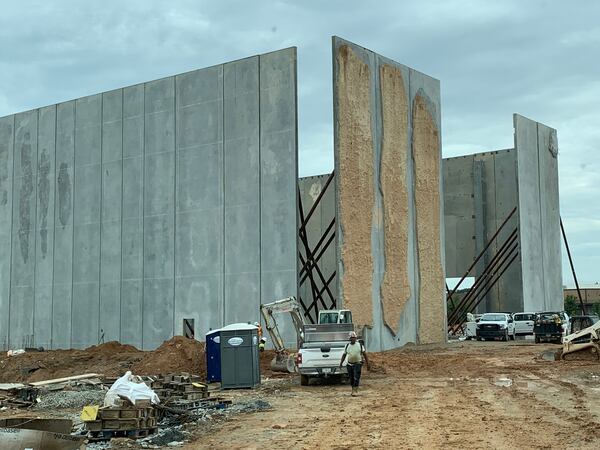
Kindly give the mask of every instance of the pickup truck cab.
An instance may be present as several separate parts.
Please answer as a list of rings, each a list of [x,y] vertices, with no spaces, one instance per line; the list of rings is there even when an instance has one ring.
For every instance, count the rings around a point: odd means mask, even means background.
[[[534,331],[535,313],[531,312],[520,312],[513,315],[515,331],[515,335],[533,335]]]
[[[499,338],[504,341],[511,339],[515,340],[515,333],[514,322],[510,314],[502,313],[484,313],[476,326],[476,332],[477,340],[495,339]]]
[[[320,324],[304,325],[303,330],[303,334],[304,338],[296,356],[296,370],[300,375],[301,386],[308,385],[310,378],[321,377],[325,378],[334,376],[346,378],[347,374],[344,361],[344,366],[340,369],[340,362],[346,345],[349,341],[349,333],[355,329],[352,323],[318,323]]]

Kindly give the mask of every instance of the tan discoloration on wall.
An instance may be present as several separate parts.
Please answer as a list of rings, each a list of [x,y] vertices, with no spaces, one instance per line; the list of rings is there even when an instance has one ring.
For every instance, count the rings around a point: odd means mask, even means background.
[[[415,199],[419,278],[419,343],[424,344],[445,341],[444,319],[445,309],[443,300],[444,284],[444,277],[441,256],[440,188],[440,142],[438,128],[428,108],[427,100],[418,93],[413,102],[413,140],[412,144],[415,169]]]
[[[344,307],[352,310],[354,323],[360,326],[373,324],[372,303],[373,263],[371,251],[372,212],[374,207],[373,166],[373,139],[371,130],[370,71],[368,65],[361,61],[347,45],[339,46],[336,57],[338,66],[337,93],[337,124],[339,169],[337,174],[339,215],[342,230],[341,243],[341,259],[343,263],[343,271],[340,282]]]
[[[408,103],[404,81],[400,69],[387,65],[381,65],[380,70],[383,127],[381,171],[380,175],[384,208],[385,269],[381,292],[385,324],[397,334],[400,316],[410,296],[410,287],[408,275],[408,200],[407,179],[408,131]]]

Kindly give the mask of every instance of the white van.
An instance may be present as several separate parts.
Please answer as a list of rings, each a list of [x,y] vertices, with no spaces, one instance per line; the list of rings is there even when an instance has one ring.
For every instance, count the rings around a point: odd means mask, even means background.
[[[515,335],[533,335],[534,331],[535,313],[531,312],[520,312],[513,314],[513,318],[515,327]]]

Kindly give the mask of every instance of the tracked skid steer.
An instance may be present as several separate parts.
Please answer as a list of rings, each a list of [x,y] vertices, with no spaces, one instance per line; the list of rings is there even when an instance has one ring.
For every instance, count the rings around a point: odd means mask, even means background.
[[[566,355],[577,352],[586,351],[594,353],[600,361],[600,321],[590,326],[579,331],[568,335],[563,338],[563,348],[561,357],[564,361]]]

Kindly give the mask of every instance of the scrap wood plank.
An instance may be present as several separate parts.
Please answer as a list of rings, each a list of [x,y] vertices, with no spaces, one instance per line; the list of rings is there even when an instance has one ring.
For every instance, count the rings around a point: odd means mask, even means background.
[[[104,376],[97,373],[90,373],[68,377],[53,379],[46,380],[35,382],[29,383],[30,385],[38,387],[53,384],[65,382],[69,381],[80,380],[91,378],[98,378]]]

